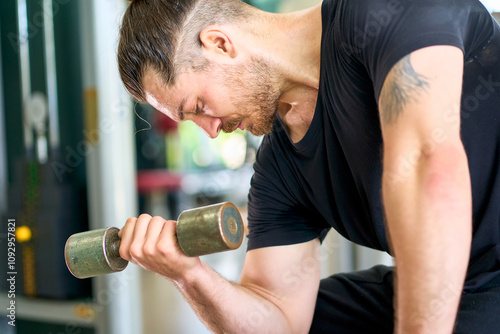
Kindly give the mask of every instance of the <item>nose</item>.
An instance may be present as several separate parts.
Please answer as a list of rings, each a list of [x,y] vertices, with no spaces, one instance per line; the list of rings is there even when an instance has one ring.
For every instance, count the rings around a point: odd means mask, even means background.
[[[212,139],[217,137],[220,132],[222,125],[222,120],[219,118],[212,117],[207,115],[203,115],[201,116],[195,117],[195,118],[191,120],[199,127]]]

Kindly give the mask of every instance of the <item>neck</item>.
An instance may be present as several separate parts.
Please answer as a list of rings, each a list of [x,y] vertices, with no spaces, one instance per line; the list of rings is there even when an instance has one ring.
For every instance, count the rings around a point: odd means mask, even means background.
[[[317,90],[319,86],[321,41],[322,28],[321,19],[321,4],[312,8],[297,12],[285,14],[277,14],[283,16],[274,22],[275,26],[272,31],[279,31],[269,39],[269,48],[276,59],[273,59],[279,72],[282,76],[282,101],[291,104],[299,102],[304,92],[312,89]]]
[[[321,15],[321,4],[311,8],[291,13],[273,13],[261,12],[260,15],[255,15],[256,19],[248,22],[244,27],[245,48],[248,53],[261,57],[279,73],[283,95],[287,95],[298,86],[303,86],[318,90],[319,82],[322,24]]]
[[[280,32],[272,38],[269,46],[276,56],[275,64],[282,77],[282,82],[279,114],[285,126],[292,141],[297,142],[301,140],[307,131],[313,119],[316,104],[319,85],[322,26],[321,13],[321,4],[310,9],[283,15],[280,22],[276,22],[275,29]]]
[[[239,46],[244,53],[259,57],[269,64],[276,76],[275,80],[281,92],[279,114],[288,131],[292,141],[297,142],[305,135],[313,118],[319,85],[322,25],[321,14],[321,4],[311,8],[297,12],[277,14],[271,13],[261,13],[255,16],[257,20],[247,21],[245,27],[240,26],[244,42]]]

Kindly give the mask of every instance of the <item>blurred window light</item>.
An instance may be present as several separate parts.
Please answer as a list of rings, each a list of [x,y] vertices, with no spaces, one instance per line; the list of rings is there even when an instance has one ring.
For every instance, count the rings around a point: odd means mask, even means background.
[[[180,170],[184,171],[209,168],[212,169],[222,168],[237,169],[243,166],[246,161],[247,155],[247,138],[245,137],[246,131],[238,130],[231,133],[225,133],[221,132],[216,139],[211,139],[192,122],[181,122],[178,128],[180,140],[174,145],[180,145],[180,149],[176,151],[177,155],[182,154],[180,166]]]
[[[480,0],[487,9],[491,12],[500,12],[500,0]]]
[[[245,163],[247,143],[245,137],[240,133],[234,133],[223,142],[221,149],[221,155],[224,163],[227,168],[234,169],[238,169]]]
[[[208,167],[213,164],[214,160],[214,156],[212,151],[211,153],[210,147],[205,145],[204,145],[197,147],[193,152],[192,156],[194,163],[200,167],[205,168],[203,167]]]

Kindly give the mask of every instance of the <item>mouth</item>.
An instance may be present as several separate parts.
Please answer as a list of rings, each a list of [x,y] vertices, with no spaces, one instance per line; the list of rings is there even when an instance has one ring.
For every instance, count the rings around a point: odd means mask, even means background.
[[[242,121],[236,125],[232,130],[232,132],[236,131],[237,129],[244,130],[244,128],[242,124]]]
[[[242,129],[242,131],[245,127],[243,124],[243,118],[245,117],[243,117],[239,119],[234,119],[225,121],[222,125],[221,130],[226,133],[231,133],[237,130],[238,129]]]

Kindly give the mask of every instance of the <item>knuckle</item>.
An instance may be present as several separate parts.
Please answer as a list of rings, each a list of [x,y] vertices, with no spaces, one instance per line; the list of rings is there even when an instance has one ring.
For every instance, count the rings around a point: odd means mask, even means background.
[[[145,256],[150,257],[154,256],[156,252],[155,251],[154,246],[153,248],[150,244],[146,243],[143,247],[143,252]]]
[[[126,220],[126,224],[135,223],[137,220],[137,218],[135,217],[130,217]]]
[[[171,251],[171,249],[166,242],[158,242],[156,245],[156,249],[159,254],[163,256],[168,256]]]
[[[133,244],[132,246],[131,244],[130,251],[129,250],[131,257],[139,259],[142,258],[142,247],[138,246],[137,244]]]
[[[121,229],[120,232],[122,233],[127,230],[129,229],[133,229],[135,224],[137,220],[137,218],[133,217],[129,218],[128,218],[124,225]]]
[[[151,221],[160,222],[160,223],[165,222],[165,219],[163,217],[159,216],[155,216],[153,217],[152,217]]]
[[[147,214],[148,213],[144,213],[140,215],[138,219],[146,219],[150,220],[151,219],[151,215]]]

